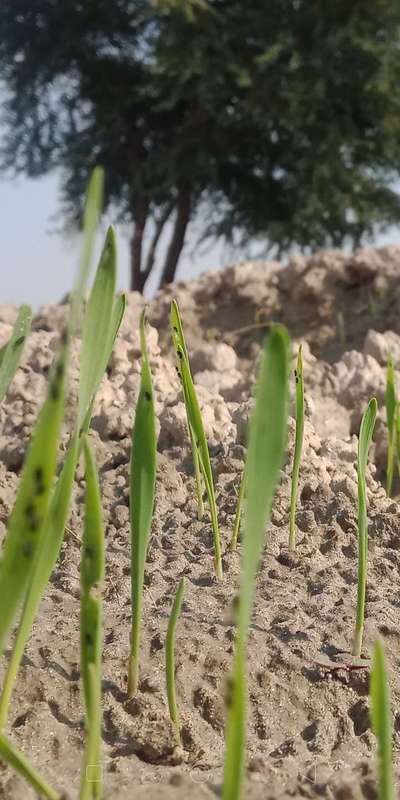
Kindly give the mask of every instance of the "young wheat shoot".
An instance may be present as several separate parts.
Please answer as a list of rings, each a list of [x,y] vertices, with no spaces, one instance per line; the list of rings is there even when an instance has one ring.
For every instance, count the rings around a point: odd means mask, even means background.
[[[394,472],[394,463],[396,451],[396,420],[397,398],[395,372],[392,358],[389,356],[387,364],[386,389],[385,394],[385,401],[388,437],[386,478],[386,490],[389,497],[391,495]]]
[[[154,504],[156,472],[156,441],[154,400],[151,374],[148,356],[145,332],[145,310],[143,310],[140,320],[141,362],[141,381],[133,428],[130,473],[130,514],[131,536],[131,586],[132,608],[131,645],[128,670],[128,694],[131,698],[137,693],[139,681],[139,669],[142,605],[143,601],[144,575]]]
[[[110,330],[114,304],[116,281],[116,245],[114,228],[110,226],[108,230],[87,307],[84,321],[81,352],[81,365],[82,379],[80,383],[78,423],[79,431],[82,428],[106,368],[105,356],[110,336]]]
[[[379,800],[395,800],[395,789],[393,772],[392,731],[392,717],[390,707],[390,692],[388,683],[383,644],[378,640],[374,645],[373,662],[370,681],[370,699],[372,728],[377,739],[378,751],[378,792]]]
[[[177,366],[182,385],[187,418],[193,453],[193,444],[195,448],[194,463],[196,473],[197,465],[205,485],[210,511],[214,544],[214,566],[217,579],[221,581],[223,576],[221,548],[218,517],[212,468],[200,407],[194,385],[190,367],[189,359],[185,342],[182,323],[177,303],[173,300],[171,310],[171,323],[173,340],[177,358]],[[199,476],[196,474],[196,482],[199,492]]]
[[[372,397],[365,411],[361,422],[358,445],[357,473],[358,479],[358,578],[357,601],[356,622],[352,653],[357,659],[361,656],[364,622],[368,551],[368,529],[366,487],[366,472],[368,457],[368,453],[372,438],[377,412],[377,400]]]
[[[188,429],[191,447],[195,477],[196,492],[198,511],[198,519],[201,520],[204,514],[203,483],[197,442],[195,433],[190,420],[190,411],[189,402],[182,379],[178,354],[181,350],[187,360],[190,369],[190,363],[179,308],[177,303],[174,299],[171,304],[171,326],[173,343],[177,359],[176,367],[181,381],[184,398]]]
[[[289,358],[289,338],[285,328],[279,326],[273,326],[265,344],[257,385],[255,406],[250,425],[249,444],[246,462],[246,500],[244,512],[244,528],[242,550],[242,564],[234,661],[227,699],[228,708],[224,775],[223,800],[238,800],[242,797],[246,743],[247,696],[247,653],[248,631],[251,618],[255,581],[263,549],[266,529],[285,451],[287,434]]]
[[[302,348],[301,344],[298,351],[297,364],[295,371],[296,418],[295,443],[291,490],[290,513],[289,538],[289,548],[294,551],[296,543],[296,510],[299,478],[304,432],[304,386],[302,356]]]
[[[7,765],[15,770],[32,788],[39,796],[48,800],[61,800],[61,795],[48,784],[44,777],[31,765],[29,761],[13,744],[3,733],[0,733],[0,757]]]
[[[101,600],[97,593],[98,587],[104,576],[104,531],[99,483],[93,450],[86,435],[83,435],[83,444],[86,488],[85,499],[85,517],[81,563],[81,610],[80,627],[81,649],[81,671],[85,704],[85,723],[86,733],[85,752],[80,791],[80,800],[100,800],[102,795],[101,768],[101,662],[102,636],[102,607]]]
[[[6,345],[2,348],[0,366],[0,405],[3,400],[7,392],[19,364],[24,346],[25,341],[30,329],[32,316],[32,312],[30,306],[26,305],[22,305],[20,309],[10,338]]]
[[[186,582],[183,576],[179,583],[173,603],[168,624],[165,648],[165,655],[166,677],[167,695],[170,718],[174,725],[176,735],[177,743],[181,745],[181,736],[179,712],[176,697],[175,664],[175,641],[176,627],[180,614],[186,590]]]
[[[5,675],[0,700],[0,730],[4,728],[7,722],[9,706],[18,671],[37,611],[60,550],[68,515],[79,446],[76,435],[71,442],[52,499],[42,539],[36,555],[28,588],[16,636]]]
[[[0,589],[2,600],[2,606],[0,618],[0,656],[4,651],[5,643],[18,610],[26,592],[33,567],[35,556],[41,540],[49,504],[56,465],[61,427],[64,411],[65,377],[68,342],[63,340],[56,362],[51,374],[47,397],[41,410],[24,464],[14,507],[9,520],[7,533],[0,561]]]
[[[237,499],[237,503],[234,524],[232,536],[230,544],[230,550],[236,550],[239,536],[242,518],[244,500],[245,498],[245,470],[243,470]]]
[[[51,502],[44,528],[41,542],[36,555],[19,625],[10,660],[6,673],[0,700],[0,729],[6,725],[11,695],[19,667],[41,599],[59,554],[68,517],[73,486],[74,475],[80,449],[79,426],[71,440]],[[96,318],[100,319],[106,309],[111,312],[108,332],[92,341],[93,353],[93,361],[97,363],[102,359],[105,371],[122,318],[126,300],[123,295],[114,302],[116,270],[115,251],[107,261],[107,269],[111,272],[112,280],[105,280],[101,274],[104,270],[105,260],[101,259],[96,275],[86,313],[92,316],[92,326],[96,326]],[[90,363],[90,353],[86,343],[87,358],[81,366],[80,385],[89,401],[90,408],[83,426],[84,431],[89,427],[92,406],[99,381],[98,372],[85,368],[85,364]],[[85,323],[83,337],[88,329]],[[103,290],[99,292],[99,283]]]

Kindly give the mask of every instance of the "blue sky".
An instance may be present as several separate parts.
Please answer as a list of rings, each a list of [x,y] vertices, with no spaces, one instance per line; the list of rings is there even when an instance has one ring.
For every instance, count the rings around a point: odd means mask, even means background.
[[[36,307],[43,303],[56,302],[71,288],[78,252],[79,240],[77,236],[67,237],[53,231],[61,226],[60,220],[53,220],[58,210],[58,182],[56,174],[34,181],[20,178],[17,182],[0,181],[1,234],[0,303],[18,303],[27,302]],[[198,252],[193,256],[193,242],[190,237],[179,267],[178,278],[190,279],[206,269],[215,269],[233,261],[233,256],[217,244],[205,254]],[[119,287],[127,288],[129,263],[126,231],[117,228],[119,251]],[[396,228],[377,238],[377,244],[400,244],[400,230]],[[99,236],[98,251],[101,246],[101,236]]]

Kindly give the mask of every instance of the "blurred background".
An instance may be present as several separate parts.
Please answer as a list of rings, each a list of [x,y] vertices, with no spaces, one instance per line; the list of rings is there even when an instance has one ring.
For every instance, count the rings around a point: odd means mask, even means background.
[[[71,286],[79,241],[79,225],[86,183],[93,167],[100,162],[106,171],[103,231],[110,220],[117,224],[120,254],[120,285],[153,294],[160,285],[246,258],[286,257],[293,251],[310,252],[325,247],[353,248],[368,243],[398,243],[400,148],[400,4],[392,0],[331,0],[321,4],[297,0],[246,1],[210,0],[16,0],[0,4],[0,188],[1,234],[0,301],[41,303],[58,300]]]

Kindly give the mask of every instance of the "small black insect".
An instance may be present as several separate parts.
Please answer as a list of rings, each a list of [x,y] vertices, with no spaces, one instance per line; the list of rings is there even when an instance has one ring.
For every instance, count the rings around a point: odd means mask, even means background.
[[[151,401],[151,393],[147,391],[146,392],[145,390],[144,395],[146,399],[146,400]]]
[[[178,334],[178,328],[175,326],[173,326],[173,329],[176,334]]]
[[[179,350],[181,349],[177,350],[177,355],[181,361],[183,358],[183,354],[181,350]]]
[[[24,336],[19,337],[14,343],[13,347],[15,348],[22,344],[23,344],[24,340],[25,342],[26,336],[22,335]]]
[[[93,638],[91,634],[90,633],[86,633],[85,636],[85,641],[88,646],[92,646],[93,644]]]

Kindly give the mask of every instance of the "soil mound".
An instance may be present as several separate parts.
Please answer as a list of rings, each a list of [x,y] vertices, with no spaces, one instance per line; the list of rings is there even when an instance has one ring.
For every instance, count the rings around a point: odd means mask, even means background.
[[[296,556],[288,557],[287,545],[294,420],[290,420],[289,446],[258,581],[249,645],[249,707],[246,799],[316,797],[369,800],[375,797],[375,744],[368,715],[368,671],[343,669],[327,675],[322,659],[350,649],[355,616],[357,568],[357,530],[356,435],[365,405],[374,394],[380,406],[368,476],[370,546],[364,651],[367,656],[378,633],[384,640],[390,674],[396,753],[400,746],[400,627],[399,622],[400,504],[387,496],[382,484],[386,449],[384,399],[387,352],[400,369],[400,249],[394,247],[348,254],[334,251],[294,259],[285,267],[275,262],[241,264],[187,284],[179,283],[158,295],[149,308],[149,344],[159,431],[156,506],[146,573],[140,692],[133,701],[126,698],[126,675],[130,622],[128,475],[131,430],[140,377],[138,322],[143,299],[134,293],[129,296],[126,316],[96,403],[92,435],[100,472],[107,536],[106,579],[104,589],[104,697],[103,740],[105,799],[120,800],[208,800],[220,794],[224,751],[224,694],[234,646],[234,604],[240,568],[240,552],[228,551],[245,452],[247,424],[260,345],[271,321],[287,324],[296,349],[303,342],[307,414],[297,519],[298,541]],[[84,736],[79,680],[79,565],[82,522],[83,470],[77,474],[73,507],[61,555],[43,601],[18,680],[9,723],[13,740],[69,799],[77,797]],[[35,318],[20,367],[0,412],[0,540],[12,506],[22,461],[42,398],[66,305],[43,307]],[[180,304],[214,469],[224,554],[224,583],[217,585],[213,573],[211,528],[208,517],[197,521],[194,482],[183,402],[167,325],[172,295]],[[176,749],[166,702],[163,649],[168,615],[179,578],[187,575],[188,589],[177,633],[177,688],[183,728],[183,747]],[[0,765],[0,799],[29,800],[35,796],[20,778]],[[0,306],[0,347],[8,338],[17,309]],[[71,367],[70,394],[76,393],[77,354]]]

